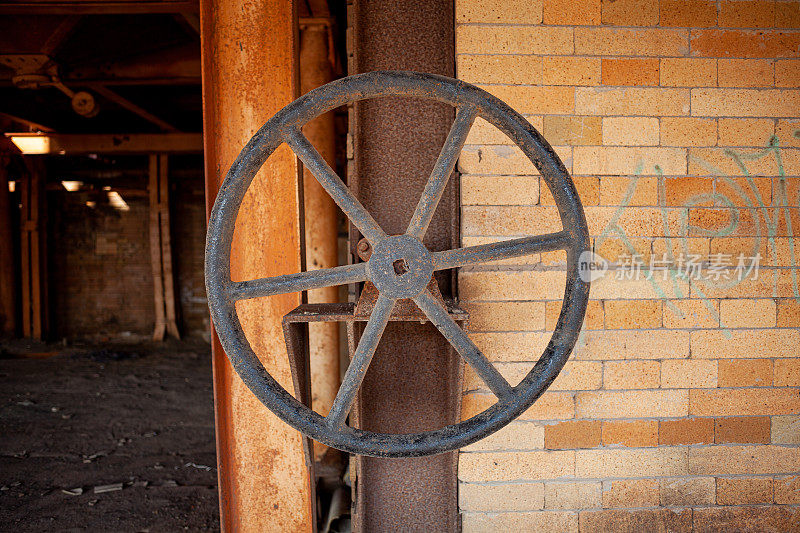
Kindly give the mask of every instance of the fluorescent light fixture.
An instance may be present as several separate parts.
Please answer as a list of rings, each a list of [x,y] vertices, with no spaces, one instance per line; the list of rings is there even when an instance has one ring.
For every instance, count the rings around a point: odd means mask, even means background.
[[[15,192],[16,188],[16,181],[12,180],[8,182],[8,188],[11,193]]]
[[[37,155],[50,153],[50,138],[46,135],[34,133],[6,133],[6,135],[17,148],[25,155]]]
[[[72,181],[67,180],[63,181],[60,181],[65,190],[69,192],[74,192],[79,190],[83,186],[83,182],[79,181]]]
[[[119,193],[115,191],[107,192],[108,201],[110,205],[116,209],[122,211],[129,211],[129,206],[123,199]]]

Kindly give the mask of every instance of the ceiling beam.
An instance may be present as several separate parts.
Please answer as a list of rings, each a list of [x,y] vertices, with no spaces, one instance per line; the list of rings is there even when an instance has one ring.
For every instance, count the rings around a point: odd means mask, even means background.
[[[80,0],[42,1],[26,1],[12,0],[0,4],[0,14],[66,15],[111,14],[143,14],[193,12],[198,12],[198,0],[170,0],[166,1],[154,0],[127,0],[105,1]]]
[[[203,149],[202,134],[186,133],[134,134],[47,134],[43,135],[6,133],[6,137],[32,137],[47,138],[42,154],[74,155],[91,154],[131,154],[166,153],[202,153]]]
[[[93,90],[105,98],[132,112],[144,119],[154,124],[166,132],[179,133],[178,129],[164,120],[137,105],[115,92],[102,85],[93,85]]]

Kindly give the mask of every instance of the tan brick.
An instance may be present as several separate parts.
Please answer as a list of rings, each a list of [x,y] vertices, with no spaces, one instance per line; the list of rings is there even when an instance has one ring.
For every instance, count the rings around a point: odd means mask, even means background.
[[[520,483],[486,484],[460,483],[458,488],[459,510],[468,512],[483,511],[495,512],[527,510],[535,510],[544,508],[544,483]]]
[[[524,531],[534,533],[542,533],[554,530],[567,533],[578,533],[578,513],[569,511],[528,511],[526,512],[500,513],[463,513],[462,518],[462,528],[465,533],[485,533],[497,531]]]
[[[491,361],[508,363],[517,362],[536,361],[549,342],[551,334],[544,332],[471,332],[469,336],[486,357]]]
[[[773,482],[772,478],[747,477],[741,478],[729,478],[719,477],[716,482],[716,503],[719,505],[734,505],[751,504],[772,503],[773,499]]]
[[[745,89],[721,89],[699,88],[691,90],[691,110],[693,116],[724,116],[729,115],[733,112],[742,117],[789,117],[796,113],[796,109],[800,108],[800,90],[787,90],[767,89],[763,90]],[[577,99],[577,112],[581,113],[581,100]]]
[[[603,0],[602,5],[602,24],[622,26],[650,26],[657,25],[659,20],[659,4],[658,0]]]
[[[766,444],[770,442],[770,417],[726,417],[715,419],[715,443],[719,444],[734,443],[740,444],[753,443],[759,443]]]
[[[539,176],[506,176],[498,177],[494,176],[462,175],[461,180],[461,193],[462,205],[536,205],[539,201]]]
[[[605,448],[576,451],[576,476],[580,478],[590,478],[660,476],[678,476],[687,474],[687,447],[661,447],[659,448],[625,449],[613,449]]]
[[[770,87],[774,86],[775,76],[773,60],[769,59],[719,59],[718,64],[718,85],[721,87]]]
[[[692,55],[700,57],[724,57],[761,58],[795,57],[799,55],[800,34],[793,32],[742,30],[702,29],[704,30],[692,30],[691,39]]]
[[[662,303],[658,300],[607,300],[604,305],[605,315],[605,323],[606,329],[652,329],[661,327]]]
[[[583,327],[585,329],[602,329],[604,321],[604,314],[602,306],[602,302],[595,300],[589,300]],[[552,301],[546,303],[546,330],[550,331],[554,330],[562,307],[562,301]]]
[[[634,298],[650,299],[655,298],[664,298],[675,295],[689,295],[689,286],[686,280],[670,277],[664,278],[662,271],[648,279],[643,275],[636,279],[615,279],[615,270],[609,270],[603,277],[592,282],[592,297],[607,299]],[[647,232],[643,231],[637,235],[647,236]],[[633,211],[633,207],[624,211]],[[587,217],[596,213],[587,214]]]
[[[640,391],[616,391],[582,392],[576,393],[576,414],[578,418],[638,418],[661,417],[679,417],[688,415],[688,391],[682,390],[644,390]]]
[[[659,422],[659,445],[665,445],[713,444],[714,436],[714,419],[710,418],[685,418],[687,419],[669,420],[663,420]]]
[[[737,531],[759,532],[772,531],[776,532],[796,530],[800,525],[799,516],[795,509],[775,506],[737,506],[733,507],[715,507],[697,508],[693,510],[693,531],[705,533],[724,531]],[[746,524],[746,528],[742,529],[742,524]]]
[[[690,107],[690,89],[675,88],[635,87],[604,87],[600,88],[590,87],[576,87],[575,92],[575,113],[579,115],[630,115],[659,116],[663,115],[684,116],[689,115]],[[703,95],[700,103],[710,100],[709,96]],[[753,95],[743,95],[742,100],[746,96],[753,100]],[[694,107],[692,103],[692,112]]]
[[[632,257],[637,255],[637,258],[642,264],[647,265],[650,259],[651,253],[651,240],[645,237],[631,238],[622,239],[611,237],[601,241],[595,248],[595,253],[599,255],[609,262],[623,265],[632,263]]]
[[[563,296],[563,291],[565,276],[564,272],[551,271],[543,272],[498,272],[482,271],[466,272],[462,271],[459,276],[460,280],[461,297],[465,300],[528,300],[545,298],[551,300],[560,300]]]
[[[682,299],[674,299],[665,302],[663,310],[663,323],[665,328],[715,328],[719,326],[718,305],[718,300]]]
[[[718,126],[719,132],[719,146],[765,146],[769,139],[774,133],[774,120],[764,119],[742,119],[720,118]]]
[[[698,478],[693,478],[663,479],[659,480],[660,502],[661,506],[685,506],[706,505],[713,504],[715,500],[715,480],[711,477],[702,477]]]
[[[775,133],[780,141],[781,146],[800,146],[800,134],[796,132],[800,132],[800,119],[778,119]]]
[[[617,390],[624,389],[643,389],[658,388],[660,384],[660,366],[658,362],[654,361],[640,360],[642,361],[611,361],[603,363],[603,388]]]
[[[601,441],[601,422],[594,420],[573,420],[545,426],[545,448],[550,449],[559,449],[592,448],[600,445]]]
[[[656,58],[602,58],[602,84],[616,86],[657,86],[659,83],[659,60]]]
[[[796,415],[788,415],[784,416],[773,416],[771,420],[771,441],[775,444],[800,444],[800,416]]]
[[[664,388],[708,388],[717,386],[717,365],[716,361],[685,359],[671,360],[664,360],[661,365],[661,386]]]
[[[776,504],[800,504],[800,476],[794,475],[796,476],[779,476],[774,479],[774,499]]]
[[[656,205],[658,198],[658,194],[657,179],[652,177],[637,177],[633,178],[629,176],[604,176],[600,178],[600,194],[599,205],[618,206],[627,198],[627,205],[634,206],[649,206]]]
[[[528,331],[544,329],[545,321],[545,302],[516,302],[488,303],[470,302],[463,305],[470,315],[469,324],[469,331]]]
[[[659,165],[665,175],[682,175],[686,173],[686,150],[677,148],[617,147],[576,146],[573,153],[575,174],[611,175],[630,174],[637,174],[637,169],[650,168],[655,165]]]
[[[545,26],[505,26],[458,25],[456,29],[456,48],[460,54],[530,54],[539,55],[560,54],[573,54],[573,28]]]
[[[768,445],[730,445],[726,446],[689,447],[689,474],[694,475],[711,475],[722,476],[726,475],[787,473],[795,472],[800,461],[800,448]]]
[[[660,75],[659,82],[661,86],[676,87],[715,87],[717,84],[717,60],[713,59],[699,58],[662,58],[660,61]]]
[[[602,502],[603,508],[648,507],[654,507],[659,505],[659,491],[658,480],[652,479],[637,479],[631,480],[623,479],[621,480],[603,481],[602,490]]]
[[[467,453],[461,453],[459,457],[458,476],[461,481],[470,482],[516,481],[535,480],[542,478],[574,477],[575,458],[574,451],[530,451],[525,453],[513,452]]]
[[[688,357],[689,352],[688,331],[655,330],[649,331],[622,331],[590,331],[585,333],[584,337],[585,343],[576,347],[576,354],[583,358],[605,360],[628,359],[654,359],[666,357],[674,358],[679,357]]]
[[[544,449],[544,427],[538,424],[530,422],[520,422],[516,421],[511,423],[494,433],[462,449],[465,451],[499,451],[511,449],[523,450]]]
[[[774,26],[775,15],[774,6],[774,2],[762,0],[721,0],[718,17],[718,26],[723,27],[754,28],[758,27],[763,28],[769,28]]]
[[[692,531],[692,509],[638,509],[634,510],[608,509],[600,511],[582,511],[579,516],[580,532],[606,532],[610,531],[632,533],[644,531],[666,531],[678,533],[687,533]]]
[[[599,58],[587,57],[552,56],[544,58],[543,69],[542,82],[547,85],[578,85],[582,86],[597,85],[601,82],[601,62]]]
[[[493,85],[484,87],[485,90],[504,101],[518,112],[523,113],[556,114],[568,114],[573,113],[575,105],[574,96],[574,87],[549,86]]]
[[[622,28],[596,27],[594,28],[575,28],[575,55],[616,56],[647,56],[651,57],[668,56],[683,56],[689,51],[688,30],[644,28]]]
[[[715,0],[661,0],[660,5],[660,26],[687,27],[711,27],[716,26],[717,18],[717,8]]]
[[[779,60],[775,62],[775,85],[778,87],[795,88],[800,86],[800,60],[794,59],[790,60]]]
[[[458,78],[470,83],[497,84],[537,84],[541,82],[543,69],[542,64],[542,58],[536,56],[520,55],[458,55],[456,59],[456,67]]]
[[[737,360],[719,360],[718,365],[718,387],[763,387],[772,385],[773,365],[772,360],[768,359],[741,359]]]
[[[545,483],[545,496],[544,500],[546,509],[580,509],[600,507],[602,501],[600,481],[592,482],[581,481],[583,482],[549,482]]]
[[[775,359],[774,366],[774,386],[800,386],[800,359],[794,358],[789,359]],[[790,354],[796,357],[797,353],[795,349],[795,353]]]
[[[456,23],[491,23],[538,24],[542,23],[542,0],[510,0],[499,3],[491,0],[457,0],[455,13]]]
[[[584,206],[599,204],[599,179],[595,176],[573,176],[572,180]],[[541,192],[540,205],[556,205],[554,198],[545,184],[541,184]]]
[[[634,421],[604,421],[602,429],[602,439],[603,445],[608,446],[643,447],[654,446],[658,445],[658,422],[654,420],[636,420]]]
[[[596,25],[600,23],[601,17],[601,9],[600,0],[588,0],[584,2],[578,3],[563,2],[558,0],[544,0],[544,24],[553,25]]]
[[[694,390],[690,391],[690,413],[694,415],[707,416],[755,415],[769,415],[792,414],[800,411],[800,397],[795,390],[783,388],[757,388],[753,389],[742,389]]]
[[[679,249],[674,240],[666,238],[653,238],[653,253],[657,255],[659,259],[663,259],[665,253],[671,252],[674,250],[683,250],[685,245],[690,254],[699,255],[704,258],[710,254],[709,247],[710,239],[699,237],[692,238],[692,237],[681,238],[680,247]],[[711,309],[715,309],[718,313],[718,301],[711,299],[704,299],[711,304]],[[664,304],[669,306],[669,303]]]
[[[571,393],[555,392],[545,392],[534,404],[520,416],[519,420],[523,421],[530,420],[559,420],[570,419],[574,417],[574,399]],[[498,401],[493,394],[479,393],[469,393],[462,396],[462,421],[467,419],[486,410]]]
[[[581,361],[568,361],[549,389],[556,391],[591,390],[595,390],[600,388],[602,383],[602,368],[601,363],[597,362]]]
[[[692,118],[686,117],[662,117],[660,120],[660,144],[663,146],[673,146],[677,147],[690,146],[713,146],[717,144],[717,124],[715,119]]]
[[[603,144],[608,145],[637,146],[657,146],[659,143],[659,124],[658,119],[654,118],[634,117],[607,117],[603,119]]]
[[[564,116],[545,116],[543,133],[548,142],[557,145],[596,145],[601,143],[602,139],[602,135],[601,118],[588,116],[584,117]]]
[[[718,359],[727,358],[769,358],[780,352],[788,346],[800,346],[800,332],[793,330],[759,330],[745,331],[733,330],[727,335],[719,331],[691,331],[691,348],[693,357]]]
[[[772,299],[724,299],[720,301],[720,312],[721,322],[725,327],[738,328],[751,328],[774,327],[776,323],[776,302]]]
[[[781,299],[777,301],[777,327],[800,327],[800,302],[794,299],[786,300]]]

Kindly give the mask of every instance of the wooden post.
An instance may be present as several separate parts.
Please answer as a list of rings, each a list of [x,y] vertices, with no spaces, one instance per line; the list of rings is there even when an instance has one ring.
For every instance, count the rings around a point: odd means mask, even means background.
[[[45,251],[45,232],[40,231],[45,221],[43,188],[44,176],[43,161],[34,157],[25,157],[27,172],[21,181],[21,226],[22,307],[23,336],[39,340],[43,338],[46,327],[46,274]]]
[[[0,150],[0,337],[13,337],[16,333],[15,295],[14,264],[11,223],[12,219],[7,169],[8,155]]]
[[[166,332],[175,338],[181,338],[177,329],[173,271],[172,267],[169,212],[168,156],[164,154],[151,154],[149,160],[150,235],[151,254],[154,288],[155,322],[153,339],[157,341],[163,340]]]

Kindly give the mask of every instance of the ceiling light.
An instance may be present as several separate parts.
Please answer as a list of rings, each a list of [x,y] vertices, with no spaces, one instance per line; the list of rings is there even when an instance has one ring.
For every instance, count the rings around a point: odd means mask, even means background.
[[[50,138],[46,135],[33,133],[27,134],[7,133],[5,134],[20,151],[26,155],[37,155],[50,153]]]
[[[60,181],[65,190],[69,192],[74,192],[79,190],[83,186],[83,182],[79,181],[72,181],[67,180],[63,181]]]

